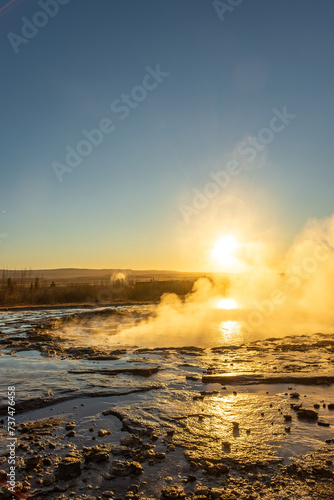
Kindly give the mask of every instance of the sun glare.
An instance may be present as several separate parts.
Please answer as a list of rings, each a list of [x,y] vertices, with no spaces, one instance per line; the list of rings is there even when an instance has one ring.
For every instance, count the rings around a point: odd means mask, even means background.
[[[237,302],[233,299],[227,298],[223,298],[225,299],[220,299],[217,305],[217,308],[222,309],[234,309],[238,308],[238,306]]]
[[[233,235],[227,235],[221,237],[214,246],[211,252],[211,256],[214,261],[222,267],[227,270],[231,270],[239,263],[235,256],[235,252],[239,246],[238,242],[236,240]]]

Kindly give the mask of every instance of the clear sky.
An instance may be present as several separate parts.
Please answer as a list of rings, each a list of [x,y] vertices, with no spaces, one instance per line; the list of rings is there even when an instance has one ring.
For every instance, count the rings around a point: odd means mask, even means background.
[[[197,0],[15,0],[0,0],[1,113],[0,266],[12,268],[44,268],[67,267],[199,270],[210,270],[208,254],[221,235],[233,233],[242,241],[267,241],[283,252],[309,217],[327,217],[333,213],[333,137],[334,95],[333,42],[334,2],[330,0],[252,0],[217,2]],[[209,177],[213,172],[220,173],[221,185]],[[90,135],[99,126],[103,131]]]

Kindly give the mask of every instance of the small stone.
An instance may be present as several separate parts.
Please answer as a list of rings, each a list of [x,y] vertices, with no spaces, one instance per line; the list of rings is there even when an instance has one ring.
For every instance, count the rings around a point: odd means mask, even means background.
[[[177,485],[172,485],[174,486],[167,486],[162,488],[161,492],[162,498],[171,499],[171,500],[178,499],[182,499],[186,498],[186,495],[183,488],[182,487]]]
[[[66,437],[74,437],[76,435],[76,431],[73,430],[69,432],[66,434]]]
[[[290,415],[283,415],[285,421],[291,421],[292,420],[292,416]]]
[[[98,432],[98,436],[100,437],[104,437],[106,435],[110,435],[111,433],[111,431],[107,430],[100,429]]]
[[[111,473],[112,474],[116,476],[129,476],[127,475],[133,474],[137,475],[143,473],[143,468],[142,466],[139,462],[133,461],[134,462],[126,461],[115,460],[112,462]]]
[[[65,428],[66,430],[70,430],[74,429],[74,428],[76,425],[74,421],[72,422],[70,422],[65,424]]]
[[[108,498],[106,499],[110,500],[114,498],[114,492],[110,490],[111,491],[107,491],[107,490],[103,492],[102,493],[102,497],[104,498]]]

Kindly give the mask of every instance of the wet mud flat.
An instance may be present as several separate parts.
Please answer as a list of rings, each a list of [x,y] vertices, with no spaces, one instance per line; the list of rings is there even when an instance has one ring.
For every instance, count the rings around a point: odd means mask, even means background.
[[[322,334],[267,339],[244,344],[218,345],[212,348],[195,346],[154,348],[120,345],[96,334],[96,316],[76,314],[56,318],[30,319],[28,325],[23,321],[2,326],[0,363],[8,385],[16,387],[16,464],[16,495],[29,499],[175,499],[180,498],[215,499],[328,499],[334,497],[334,335]],[[99,312],[103,327],[116,340],[118,331],[112,324],[117,316],[118,328],[141,319],[148,311]],[[0,482],[6,485],[8,477],[7,417],[7,400],[3,396],[0,402],[1,439],[0,444]],[[78,345],[77,337],[71,335],[73,325],[82,331],[82,343]],[[2,487],[1,498],[19,498]],[[87,343],[91,335],[95,342]]]

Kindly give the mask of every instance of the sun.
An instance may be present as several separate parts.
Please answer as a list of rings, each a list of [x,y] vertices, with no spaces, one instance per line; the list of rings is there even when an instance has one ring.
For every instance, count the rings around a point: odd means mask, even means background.
[[[228,298],[223,298],[225,299],[220,299],[217,304],[217,308],[220,309],[236,309],[238,308],[238,304],[237,303],[234,299]]]
[[[220,237],[216,244],[214,246],[211,251],[211,258],[223,269],[228,271],[232,271],[237,266],[238,262],[235,256],[235,252],[238,248],[239,244],[233,235],[225,235]]]

